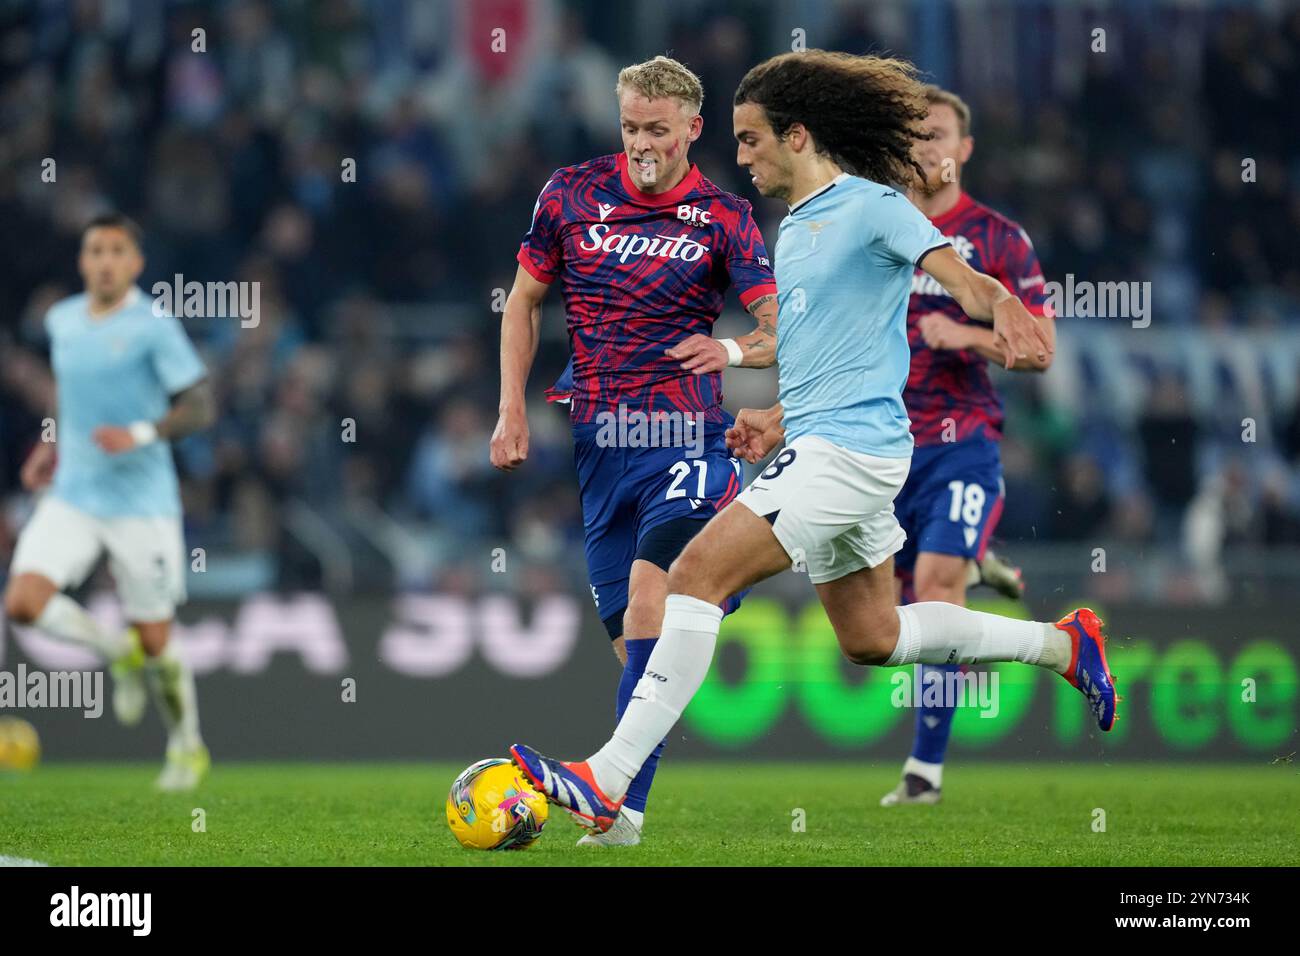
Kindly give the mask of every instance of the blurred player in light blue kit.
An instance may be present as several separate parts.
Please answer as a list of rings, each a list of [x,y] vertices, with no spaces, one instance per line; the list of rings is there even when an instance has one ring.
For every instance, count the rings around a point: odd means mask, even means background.
[[[32,625],[53,637],[88,647],[108,661],[114,679],[113,710],[122,724],[136,725],[143,717],[149,686],[168,732],[166,763],[156,785],[163,790],[192,790],[208,771],[209,756],[200,736],[193,676],[169,638],[175,607],[184,600],[185,553],[178,482],[169,443],[212,424],[216,413],[206,370],[176,317],[154,313],[153,302],[135,284],[144,266],[139,228],[123,215],[101,215],[83,231],[78,267],[87,291],[54,304],[45,317],[58,400],[55,440],[39,442],[24,463],[21,480],[30,492],[46,488],[17,542],[5,597],[6,612],[13,622]],[[65,590],[82,584],[105,553],[129,627],[122,633],[107,633]]]

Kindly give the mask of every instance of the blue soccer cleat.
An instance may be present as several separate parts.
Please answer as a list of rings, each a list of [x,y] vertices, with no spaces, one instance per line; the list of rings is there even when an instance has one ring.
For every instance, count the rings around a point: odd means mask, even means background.
[[[1064,676],[1067,681],[1083,693],[1100,729],[1105,733],[1111,730],[1117,718],[1116,705],[1121,698],[1117,696],[1113,676],[1109,670],[1104,653],[1105,639],[1101,629],[1103,623],[1091,609],[1080,608],[1060,620],[1054,626],[1070,636],[1072,644],[1071,663]]]
[[[511,759],[534,787],[550,801],[573,815],[582,826],[603,833],[612,827],[619,815],[623,800],[611,801],[600,791],[586,762],[564,762],[546,757],[529,747],[517,744],[510,748]]]

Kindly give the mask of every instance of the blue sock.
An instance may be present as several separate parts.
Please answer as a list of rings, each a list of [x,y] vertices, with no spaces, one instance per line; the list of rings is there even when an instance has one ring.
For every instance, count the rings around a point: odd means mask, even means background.
[[[647,663],[657,643],[657,638],[624,640],[628,658],[617,691],[616,717],[620,720],[627,707],[635,687],[643,675]],[[627,808],[641,812],[645,811],[648,795],[665,742],[661,741],[647,759],[629,786],[624,804]]]
[[[924,705],[919,709],[916,722],[914,743],[911,755],[918,760],[934,764],[942,764],[951,732],[951,725],[955,710],[954,706],[934,706]],[[960,671],[963,665],[922,665],[922,688],[925,689],[928,674],[935,672],[943,674]]]

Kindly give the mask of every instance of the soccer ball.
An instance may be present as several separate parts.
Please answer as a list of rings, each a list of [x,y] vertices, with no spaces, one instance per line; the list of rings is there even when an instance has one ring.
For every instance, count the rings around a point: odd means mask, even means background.
[[[511,761],[499,757],[477,761],[459,774],[452,785],[446,804],[447,822],[454,836],[465,848],[485,850],[521,849],[530,845],[540,836],[548,816],[547,800],[534,789]]]
[[[33,725],[26,721],[15,717],[0,717],[0,771],[26,771],[32,769],[40,759],[40,746],[39,737]]]

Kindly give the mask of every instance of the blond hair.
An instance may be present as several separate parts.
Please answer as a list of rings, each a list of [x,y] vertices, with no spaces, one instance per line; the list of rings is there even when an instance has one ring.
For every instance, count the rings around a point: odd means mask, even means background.
[[[616,93],[620,98],[626,89],[631,89],[651,100],[668,97],[676,98],[697,114],[700,110],[704,96],[702,83],[697,75],[678,60],[661,55],[650,60],[623,68],[618,75]]]
[[[930,105],[941,104],[951,107],[958,118],[960,136],[965,137],[970,135],[971,112],[969,106],[959,95],[935,85],[931,84],[925,87],[925,96]]]

